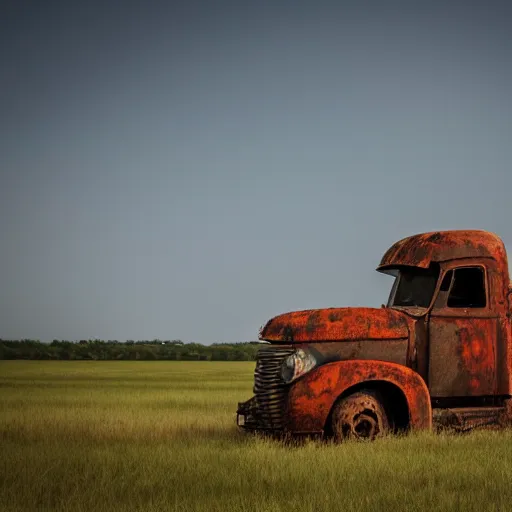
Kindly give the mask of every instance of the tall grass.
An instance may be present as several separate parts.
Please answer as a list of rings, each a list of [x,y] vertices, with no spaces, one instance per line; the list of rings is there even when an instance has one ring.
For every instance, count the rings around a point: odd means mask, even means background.
[[[422,433],[399,438],[390,437],[371,443],[347,443],[338,446],[323,442],[309,442],[294,446],[239,433],[234,426],[235,403],[251,396],[253,363],[149,362],[11,362],[0,362],[0,510],[104,511],[117,510],[223,511],[414,510],[512,510],[512,431],[480,432],[462,436]]]

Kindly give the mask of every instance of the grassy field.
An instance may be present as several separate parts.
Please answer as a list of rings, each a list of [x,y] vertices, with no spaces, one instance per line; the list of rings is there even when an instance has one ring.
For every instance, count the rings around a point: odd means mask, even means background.
[[[309,442],[295,447],[238,433],[234,425],[236,403],[251,396],[253,363],[170,362],[76,362],[0,361],[0,510],[105,511],[115,510],[166,511],[280,511],[363,510],[452,511],[512,510],[512,432],[481,432],[463,436],[424,434],[382,439],[374,443],[347,443],[338,446],[322,442]]]

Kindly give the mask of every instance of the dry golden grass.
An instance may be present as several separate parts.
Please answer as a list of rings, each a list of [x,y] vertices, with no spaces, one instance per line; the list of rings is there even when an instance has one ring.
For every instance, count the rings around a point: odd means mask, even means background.
[[[173,362],[0,362],[0,510],[105,511],[115,510],[166,511],[234,511],[431,510],[512,510],[512,432],[483,432],[462,436],[422,433],[401,438],[388,437],[373,443],[349,443],[339,446],[321,442],[307,442],[297,447],[238,433],[234,425],[236,403],[251,396],[253,363]]]

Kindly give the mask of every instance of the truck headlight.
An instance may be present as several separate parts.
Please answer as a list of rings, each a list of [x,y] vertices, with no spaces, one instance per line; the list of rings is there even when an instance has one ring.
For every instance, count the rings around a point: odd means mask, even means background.
[[[309,371],[314,368],[316,364],[316,360],[312,354],[302,349],[297,349],[294,353],[287,357],[283,362],[281,369],[281,376],[283,381],[287,384],[295,380]]]

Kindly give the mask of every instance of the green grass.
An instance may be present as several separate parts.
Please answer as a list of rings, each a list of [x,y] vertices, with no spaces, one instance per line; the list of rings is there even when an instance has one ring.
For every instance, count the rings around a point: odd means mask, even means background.
[[[234,425],[236,403],[251,396],[253,363],[173,362],[72,362],[0,361],[0,510],[105,511],[115,510],[166,511],[264,511],[453,510],[512,510],[512,431],[478,432],[464,436],[423,433],[400,438],[390,437],[371,443],[347,443],[338,446],[322,442],[307,442],[297,447],[238,433]]]

